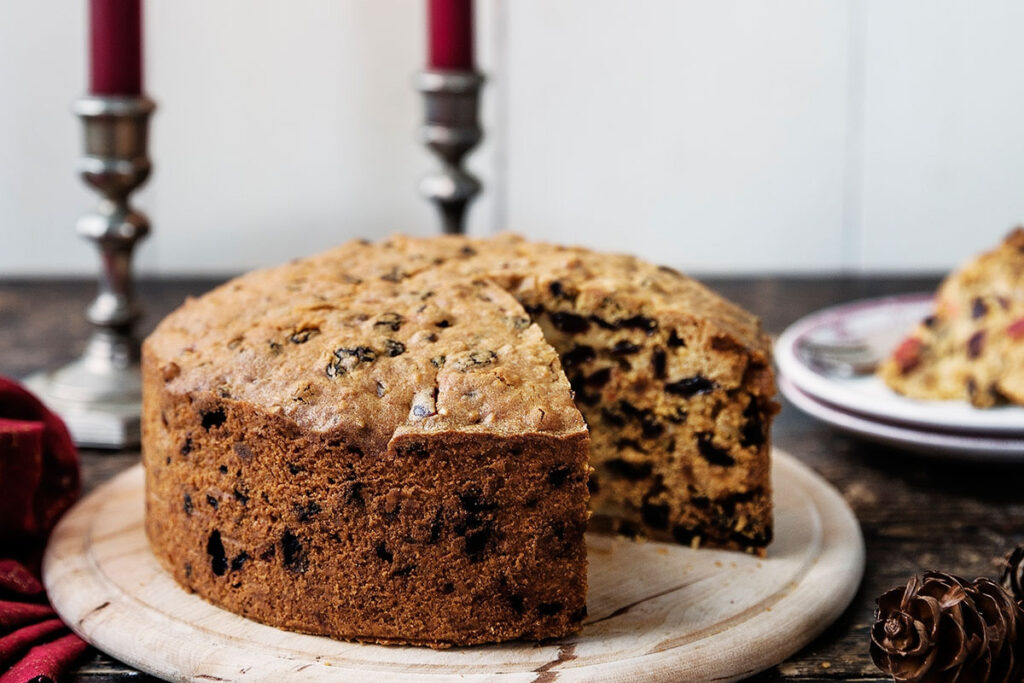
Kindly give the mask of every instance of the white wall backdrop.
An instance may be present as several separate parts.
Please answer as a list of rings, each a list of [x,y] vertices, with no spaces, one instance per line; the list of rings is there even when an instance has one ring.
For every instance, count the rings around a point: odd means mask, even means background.
[[[483,113],[489,139],[470,159],[488,190],[471,211],[471,231],[483,235],[509,227],[528,235],[634,252],[699,273],[929,270],[951,267],[967,253],[988,246],[1024,216],[1024,5],[1014,1],[850,0],[630,0],[478,0],[478,59],[489,77]],[[424,60],[423,3],[419,0],[150,0],[146,3],[147,89],[160,105],[153,124],[154,175],[138,200],[153,218],[154,234],[138,250],[141,271],[160,274],[227,273],[278,262],[355,237],[436,231],[434,211],[417,196],[414,186],[433,162],[414,138],[422,107],[410,78]],[[81,140],[68,104],[85,89],[85,2],[0,2],[0,276],[95,273],[95,252],[72,233],[75,219],[94,199],[73,174]]]

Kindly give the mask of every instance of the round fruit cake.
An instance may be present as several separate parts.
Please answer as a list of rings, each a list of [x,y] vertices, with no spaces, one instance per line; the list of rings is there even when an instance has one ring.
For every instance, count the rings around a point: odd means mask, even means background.
[[[593,528],[669,541],[762,553],[771,540],[769,433],[776,406],[767,338],[756,318],[680,273],[626,256],[531,242],[510,235],[482,241],[450,236],[353,242],[316,256],[242,276],[181,307],[164,320],[143,345],[143,456],[146,472],[146,529],[153,551],[178,582],[217,605],[273,626],[345,639],[444,646],[563,636],[578,629],[586,614],[586,528]]]

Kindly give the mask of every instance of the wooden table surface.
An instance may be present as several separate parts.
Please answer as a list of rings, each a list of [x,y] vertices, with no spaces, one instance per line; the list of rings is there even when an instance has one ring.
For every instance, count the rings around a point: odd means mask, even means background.
[[[816,470],[837,487],[860,519],[867,547],[867,569],[860,591],[848,611],[816,641],[785,662],[751,680],[761,683],[772,681],[887,681],[873,666],[868,655],[868,634],[876,597],[891,586],[904,583],[910,575],[932,567],[968,576],[993,575],[999,558],[1016,543],[1024,542],[1024,467],[984,465],[933,460],[860,441],[834,431],[786,404],[775,423],[773,440]],[[92,281],[0,281],[0,374],[17,377],[70,360],[79,350],[89,330],[81,312],[95,293]],[[712,287],[761,316],[768,330],[775,335],[796,318],[825,306],[868,296],[932,290],[938,277],[894,278],[844,277],[762,277],[706,280]],[[138,288],[148,314],[143,326],[145,332],[187,295],[201,293],[216,283],[211,280],[144,281]],[[152,679],[95,651],[84,657],[69,680],[96,683],[111,681],[143,681]],[[82,451],[85,487],[87,491],[117,472],[139,461],[139,453],[90,451]]]

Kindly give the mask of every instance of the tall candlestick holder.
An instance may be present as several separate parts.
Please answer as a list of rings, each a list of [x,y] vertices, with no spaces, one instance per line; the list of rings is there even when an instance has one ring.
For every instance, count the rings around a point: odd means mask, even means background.
[[[97,296],[85,313],[93,329],[82,356],[60,369],[42,372],[26,379],[26,384],[65,420],[77,444],[105,448],[127,448],[140,443],[141,376],[139,367],[140,345],[133,328],[142,314],[135,299],[131,268],[134,245],[148,234],[150,227],[147,217],[130,206],[129,195],[147,180],[151,167],[148,151],[148,123],[156,104],[142,96],[85,96],[74,103],[73,110],[83,122],[85,151],[79,163],[80,176],[102,196],[95,210],[79,219],[76,225],[78,234],[97,243],[102,263]]]
[[[466,209],[469,203],[481,190],[481,182],[463,168],[463,158],[484,137],[479,122],[479,96],[485,77],[473,71],[428,70],[419,73],[416,80],[417,88],[425,97],[425,122],[421,129],[422,142],[441,160],[441,169],[422,178],[420,185],[421,194],[435,203],[440,212],[444,233],[464,234]]]

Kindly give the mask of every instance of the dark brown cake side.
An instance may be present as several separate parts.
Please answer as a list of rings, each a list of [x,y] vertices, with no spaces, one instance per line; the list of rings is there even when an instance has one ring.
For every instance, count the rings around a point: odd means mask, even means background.
[[[283,418],[269,419],[239,402],[210,397],[190,403],[186,398],[161,405],[170,426],[192,434],[190,443],[158,443],[152,452],[166,454],[164,463],[147,462],[150,494],[147,501],[147,532],[162,562],[181,584],[246,617],[297,631],[379,642],[445,645],[556,637],[577,629],[585,613],[585,511],[578,503],[585,494],[586,443],[582,435],[560,438],[537,436],[508,437],[443,433],[400,439],[381,457],[368,457],[336,439],[304,435]],[[170,475],[176,485],[162,485]]]

